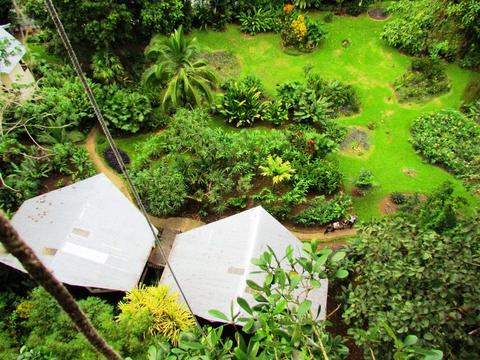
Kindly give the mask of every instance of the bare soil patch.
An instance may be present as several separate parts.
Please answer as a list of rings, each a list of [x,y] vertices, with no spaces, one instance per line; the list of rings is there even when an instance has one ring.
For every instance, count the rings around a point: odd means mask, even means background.
[[[72,178],[70,175],[64,175],[59,174],[51,176],[43,181],[40,190],[40,194],[43,194],[54,190],[71,184],[73,183]]]
[[[366,128],[365,130],[357,127],[351,127],[347,135],[342,143],[340,147],[342,152],[348,154],[361,156],[365,154],[371,147],[368,140],[368,134]]]
[[[381,8],[376,8],[368,11],[368,13],[369,17],[375,20],[385,20],[389,18],[389,16],[385,9]]]
[[[405,174],[404,175],[411,177],[416,177],[417,175],[417,173],[415,169],[411,168],[405,168],[401,171]]]
[[[398,205],[392,202],[390,194],[388,196],[381,200],[381,202],[379,204],[380,211],[382,215],[386,215],[391,214],[397,211],[398,211]]]

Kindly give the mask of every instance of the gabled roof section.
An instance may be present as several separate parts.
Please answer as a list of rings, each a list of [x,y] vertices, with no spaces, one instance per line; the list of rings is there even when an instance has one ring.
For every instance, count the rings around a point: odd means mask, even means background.
[[[2,27],[0,25],[0,42],[7,41],[9,45],[7,46],[6,50],[8,55],[6,60],[0,58],[0,73],[10,74],[14,68],[20,61],[24,55],[26,51],[25,47],[16,39]]]
[[[60,281],[72,285],[104,289],[125,291],[134,288],[138,283],[155,240],[146,221],[140,212],[115,186],[105,175],[100,174],[68,186],[25,201],[12,219],[12,224],[15,228],[46,266]],[[25,271],[16,258],[9,254],[0,254],[0,262],[22,271]]]
[[[236,302],[236,297],[243,297],[251,304],[255,302],[251,291],[246,284],[247,279],[252,280],[258,283],[263,283],[264,275],[250,273],[258,270],[251,262],[251,258],[258,258],[270,246],[278,256],[282,257],[285,253],[287,246],[292,245],[295,249],[294,254],[299,257],[303,252],[300,241],[294,236],[280,223],[261,207],[257,207],[178,235],[176,238],[169,256],[169,263],[195,315],[211,321],[220,321],[208,314],[208,310],[216,309],[230,315],[230,306],[233,301],[233,313],[244,312]],[[311,292],[309,298],[313,303],[312,309],[315,316],[321,305],[320,320],[325,318],[326,299],[328,283],[325,279],[321,288]],[[173,290],[178,290],[170,271],[166,268],[159,283],[170,284]]]

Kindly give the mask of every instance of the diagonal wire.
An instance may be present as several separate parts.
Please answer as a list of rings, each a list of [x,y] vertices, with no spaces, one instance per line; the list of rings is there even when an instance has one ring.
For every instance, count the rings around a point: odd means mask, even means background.
[[[148,224],[157,244],[159,243],[155,229],[149,218],[145,207],[134,184],[133,183],[113,138],[109,130],[99,107],[92,91],[82,70],[75,52],[66,33],[55,7],[51,0],[45,0],[45,4],[52,19],[59,35],[67,51],[70,60],[81,82],[98,120],[111,148],[113,151],[117,162],[120,166],[122,173],[127,181],[130,190],[134,197],[136,202]],[[158,245],[162,257],[171,274],[174,281],[189,311],[193,314],[192,309],[178,281],[163,249]],[[194,317],[197,326],[203,334],[203,330],[195,316]]]

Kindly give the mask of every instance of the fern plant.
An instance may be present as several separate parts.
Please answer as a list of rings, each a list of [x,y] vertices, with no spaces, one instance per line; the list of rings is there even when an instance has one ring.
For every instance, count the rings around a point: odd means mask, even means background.
[[[290,180],[295,171],[289,161],[283,161],[282,157],[276,156],[274,159],[270,154],[267,158],[267,162],[266,166],[259,166],[260,170],[263,170],[262,175],[272,177],[272,181],[274,185],[281,182],[285,180]]]

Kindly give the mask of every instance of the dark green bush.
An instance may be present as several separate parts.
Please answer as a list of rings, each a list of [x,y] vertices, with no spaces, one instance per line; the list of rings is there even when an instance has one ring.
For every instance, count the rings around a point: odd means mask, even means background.
[[[449,91],[450,87],[450,83],[444,67],[437,61],[426,58],[413,59],[410,67],[405,74],[394,82],[394,86],[400,101],[421,100],[431,96],[435,96]]]
[[[114,130],[132,133],[136,133],[142,128],[147,128],[151,126],[150,122],[152,109],[148,97],[139,92],[126,89],[113,85],[103,87],[99,95],[99,103],[104,117],[107,122]]]
[[[480,126],[474,121],[466,117],[458,111],[450,110],[444,110],[439,112],[427,114],[418,118],[413,122],[411,130],[412,134],[412,142],[414,147],[428,162],[445,166],[447,169],[458,175],[475,188],[479,186],[480,182],[480,164],[478,160],[480,156]]]
[[[393,203],[397,205],[401,205],[406,203],[407,199],[407,196],[404,194],[400,192],[393,192],[390,194],[390,198]]]
[[[313,162],[306,165],[298,172],[298,177],[305,180],[311,187],[316,192],[329,195],[338,190],[341,184],[343,176],[339,169],[338,163],[323,159],[318,159]]]
[[[140,19],[143,32],[146,36],[148,38],[155,34],[162,34],[169,35],[178,27],[183,24],[185,18],[184,13],[184,2],[180,0],[166,0],[162,1],[145,1],[140,15]]]
[[[307,72],[307,81],[308,87],[315,91],[316,95],[320,97],[324,97],[330,104],[330,108],[334,117],[345,115],[350,115],[358,112],[360,108],[358,97],[355,90],[351,85],[345,84],[337,80],[329,81],[324,80],[317,74]]]
[[[399,339],[415,332],[423,346],[440,348],[446,354],[457,359],[471,359],[472,355],[480,353],[480,344],[470,331],[477,328],[480,315],[478,269],[476,262],[480,255],[480,219],[476,216],[461,222],[457,227],[439,234],[431,230],[426,230],[415,221],[404,219],[402,215],[373,222],[362,228],[356,239],[352,242],[348,258],[351,259],[350,273],[355,274],[355,281],[349,285],[343,303],[347,304],[343,317],[350,326],[365,329],[381,321],[389,324],[398,331]],[[377,358],[391,359],[393,351],[393,341],[383,329],[376,341],[369,341],[368,348],[364,340],[356,338],[356,343],[364,347],[365,357],[371,357],[369,346]]]
[[[355,181],[355,185],[359,188],[363,190],[368,190],[378,185],[375,180],[373,173],[369,170],[365,169],[361,170],[359,175]]]
[[[141,197],[146,203],[147,210],[153,215],[162,217],[175,214],[183,205],[186,200],[187,195],[187,191],[183,175],[174,167],[163,163],[149,169],[143,170],[135,174],[133,181]]]

